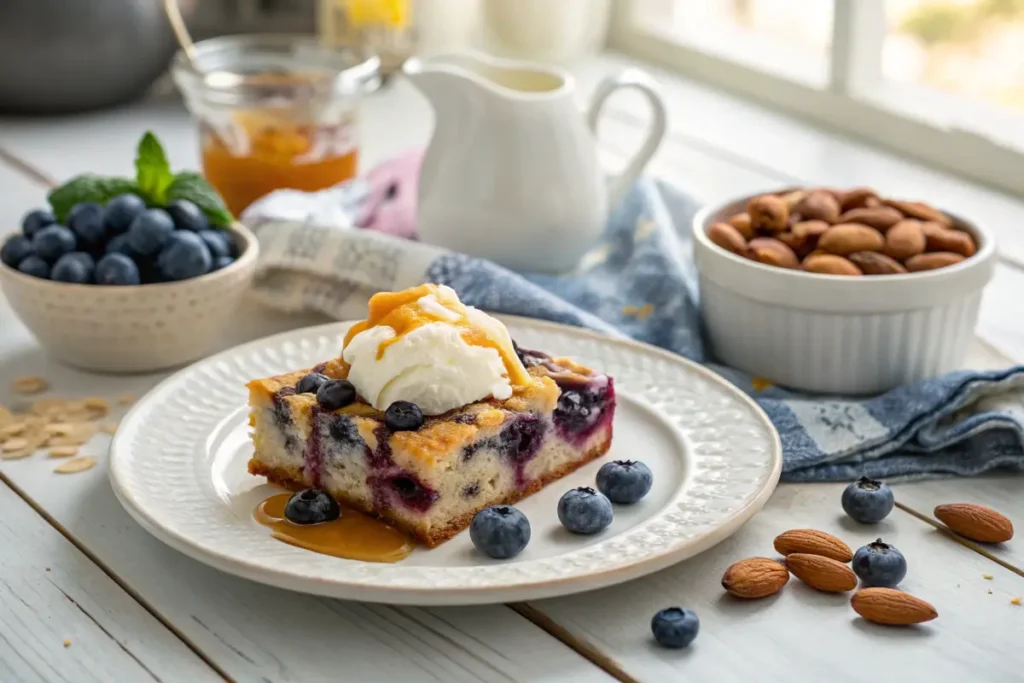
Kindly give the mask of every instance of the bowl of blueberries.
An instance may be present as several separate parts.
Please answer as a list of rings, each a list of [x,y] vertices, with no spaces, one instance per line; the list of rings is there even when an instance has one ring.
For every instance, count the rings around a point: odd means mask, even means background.
[[[160,179],[137,160],[140,175],[136,180],[79,176],[49,194],[51,208],[28,211],[19,231],[0,240],[0,285],[13,310],[52,356],[65,363],[90,370],[117,372],[145,372],[181,365],[206,355],[217,343],[250,285],[259,249],[254,235],[231,217],[214,191],[195,173],[171,174],[158,144],[148,133],[140,145],[140,161],[144,156],[143,144],[156,145],[163,163],[154,164],[164,173]]]

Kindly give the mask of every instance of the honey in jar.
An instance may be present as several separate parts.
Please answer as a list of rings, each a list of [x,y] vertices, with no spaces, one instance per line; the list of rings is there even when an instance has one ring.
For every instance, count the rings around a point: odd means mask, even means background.
[[[357,111],[362,95],[379,87],[380,60],[354,49],[322,45],[314,39],[284,35],[223,36],[197,43],[191,59],[179,53],[172,66],[172,74],[199,126],[203,173],[236,216],[258,198],[280,188],[314,192],[355,177],[358,165]]]

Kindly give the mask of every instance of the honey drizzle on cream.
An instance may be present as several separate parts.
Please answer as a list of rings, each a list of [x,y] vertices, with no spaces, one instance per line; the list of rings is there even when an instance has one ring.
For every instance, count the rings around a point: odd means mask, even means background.
[[[460,328],[460,333],[466,344],[494,349],[502,360],[511,384],[522,387],[530,384],[532,380],[512,348],[501,344],[469,320],[464,305],[445,296],[439,286],[432,284],[426,284],[398,292],[384,292],[374,295],[369,302],[367,319],[354,325],[347,333],[344,342],[345,347],[358,334],[372,327],[379,326],[389,327],[395,331],[395,337],[381,342],[376,358],[381,359],[387,348],[412,331],[429,323],[442,322]],[[441,317],[417,305],[418,299],[433,294],[440,304],[458,317],[454,320]]]
[[[270,528],[275,539],[322,554],[361,561],[391,563],[402,560],[412,552],[414,545],[412,541],[399,531],[385,523],[346,506],[342,506],[340,519],[318,524],[306,525],[295,524],[285,519],[284,510],[291,493],[273,495],[260,503],[254,511],[254,518],[262,525]]]

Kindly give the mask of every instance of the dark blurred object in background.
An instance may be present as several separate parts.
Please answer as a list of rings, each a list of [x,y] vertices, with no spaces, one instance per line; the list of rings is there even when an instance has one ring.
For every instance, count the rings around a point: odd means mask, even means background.
[[[0,112],[24,114],[72,113],[124,103],[140,97],[164,73],[178,47],[167,20],[160,0],[0,0]],[[181,10],[196,40],[217,35],[268,31],[311,33],[315,27],[315,3],[306,0],[178,0]]]

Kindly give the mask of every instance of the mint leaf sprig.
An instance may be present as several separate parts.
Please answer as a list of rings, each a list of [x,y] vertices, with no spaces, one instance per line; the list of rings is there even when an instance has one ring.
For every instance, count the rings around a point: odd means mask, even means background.
[[[193,202],[202,210],[213,226],[223,227],[233,222],[234,218],[215,189],[197,173],[185,171],[173,174],[165,152],[157,137],[148,130],[139,141],[135,162],[136,179],[83,174],[75,177],[48,193],[48,200],[58,222],[64,223],[72,207],[80,202],[93,202],[104,204],[115,196],[127,193],[138,194],[150,207],[164,207],[172,199],[185,199]]]

